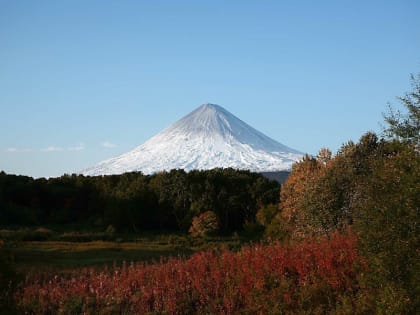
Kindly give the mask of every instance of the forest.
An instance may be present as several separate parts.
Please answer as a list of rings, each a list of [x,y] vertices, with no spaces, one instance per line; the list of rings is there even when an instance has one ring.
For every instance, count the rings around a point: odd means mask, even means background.
[[[230,169],[216,169],[207,171],[192,171],[187,173],[182,170],[174,170],[149,176],[134,172],[121,175],[86,177],[82,175],[65,175],[59,178],[39,179],[0,173],[0,222],[4,225],[19,226],[81,224],[93,227],[114,227],[117,231],[166,230],[189,231],[193,217],[207,211],[213,211],[219,219],[221,233],[226,233],[242,229],[244,224],[254,222],[257,210],[269,204],[277,202],[280,185],[275,181],[267,179],[260,174]]]
[[[130,262],[99,269],[80,269],[29,276],[19,281],[12,262],[7,257],[7,240],[3,241],[0,303],[9,313],[28,314],[417,314],[420,307],[420,259],[419,255],[420,183],[420,77],[412,77],[413,91],[399,98],[405,112],[396,111],[391,108],[384,115],[384,128],[381,136],[371,132],[364,133],[358,141],[345,143],[335,154],[323,147],[316,156],[307,155],[294,165],[285,183],[281,185],[258,174],[230,169],[186,172],[179,170],[147,176],[137,173],[101,177],[65,176],[48,180],[0,174],[1,222],[3,227],[63,225],[74,223],[135,233],[147,229],[175,230],[190,238],[201,238],[205,244],[214,235],[231,235],[236,231],[247,230],[260,231],[261,238],[232,247],[222,243],[183,257],[162,258],[154,263]]]

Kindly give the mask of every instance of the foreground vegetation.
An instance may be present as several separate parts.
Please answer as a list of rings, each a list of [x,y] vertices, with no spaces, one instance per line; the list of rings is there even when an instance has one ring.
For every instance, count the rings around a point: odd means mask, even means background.
[[[18,308],[21,312],[41,314],[83,314],[216,314],[257,314],[298,313],[316,310],[319,314],[336,310],[338,306],[347,307],[346,299],[357,292],[356,270],[364,266],[357,253],[354,234],[343,235],[336,234],[327,239],[323,239],[317,242],[313,240],[291,245],[275,243],[245,247],[237,253],[223,249],[197,253],[188,259],[172,259],[151,265],[135,264],[99,271],[88,270],[64,276],[54,276],[46,282],[27,282],[17,294]]]
[[[400,99],[408,112],[404,114],[392,111],[384,118],[388,125],[382,138],[371,132],[364,134],[357,143],[348,142],[334,155],[327,149],[322,149],[317,156],[307,156],[294,166],[278,197],[279,186],[252,173],[227,170],[188,173],[177,171],[159,174],[152,178],[139,174],[94,178],[68,176],[36,186],[31,179],[0,174],[2,218],[10,227],[0,231],[0,308],[7,314],[314,314],[416,314],[420,308],[420,141],[420,74],[418,79],[413,78],[413,92]],[[37,211],[47,216],[44,223],[58,224],[62,218],[77,224],[87,220],[86,230],[68,232],[60,225],[43,228],[9,228],[26,218],[42,224],[43,217]],[[53,267],[37,274],[28,271],[29,261],[44,253],[44,263],[54,261],[54,253],[65,258],[66,252],[73,268]],[[153,222],[155,227],[175,228],[177,234],[146,236],[145,222]],[[49,200],[56,207],[43,208],[39,200]],[[111,267],[110,260],[101,260],[102,253],[116,260]],[[147,199],[157,212],[147,212]],[[31,191],[35,187],[45,187],[46,191]],[[125,257],[136,262],[126,263],[120,261]],[[80,268],[84,263],[96,268]],[[34,196],[45,196],[40,199],[30,199]],[[154,254],[164,257],[157,261]]]
[[[375,134],[370,132],[363,135],[358,143],[350,142],[344,145],[334,157],[328,149],[322,149],[316,157],[307,156],[300,162],[295,164],[291,174],[281,190],[279,211],[273,213],[267,210],[258,216],[264,217],[267,235],[284,239],[303,239],[316,236],[327,236],[339,230],[344,230],[350,227],[358,235],[360,252],[365,258],[370,269],[368,273],[359,275],[370,294],[364,305],[371,313],[388,314],[415,314],[420,308],[420,140],[420,73],[417,79],[413,78],[413,91],[400,99],[406,110],[405,114],[391,111],[385,118],[388,125],[385,131],[386,138],[380,138]]]

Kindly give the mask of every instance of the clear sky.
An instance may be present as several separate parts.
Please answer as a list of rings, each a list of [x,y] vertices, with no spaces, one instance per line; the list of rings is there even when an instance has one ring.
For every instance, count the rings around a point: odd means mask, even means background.
[[[219,104],[255,128],[284,144],[304,152],[314,154],[322,147],[328,147],[335,151],[348,140],[357,141],[366,130],[380,131],[380,123],[388,102],[399,108],[396,98],[411,90],[409,76],[420,72],[420,0],[378,1],[214,1],[145,1],[103,0],[41,1],[0,0],[0,169],[10,173],[47,177],[72,173],[132,149],[203,103]]]

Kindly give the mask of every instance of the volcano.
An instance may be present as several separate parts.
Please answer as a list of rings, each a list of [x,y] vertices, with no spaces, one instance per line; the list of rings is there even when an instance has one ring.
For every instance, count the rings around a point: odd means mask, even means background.
[[[293,163],[301,159],[303,154],[270,138],[247,124],[219,105],[211,104],[204,104],[199,107],[189,114],[157,134],[139,146],[128,152],[119,156],[102,162],[81,172],[82,174],[91,176],[102,175],[121,174],[127,172],[139,171],[145,174],[150,174],[173,169],[183,169],[187,171],[196,169],[203,170],[217,168],[228,168],[241,169],[259,172],[273,172],[290,170]]]

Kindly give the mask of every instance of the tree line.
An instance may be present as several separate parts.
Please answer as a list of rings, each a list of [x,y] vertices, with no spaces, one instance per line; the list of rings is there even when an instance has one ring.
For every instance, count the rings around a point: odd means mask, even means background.
[[[278,201],[279,184],[256,173],[231,169],[216,169],[204,171],[192,171],[174,170],[153,175],[143,175],[140,171],[118,175],[88,177],[76,174],[47,179],[43,178],[37,179],[25,176],[10,175],[0,171],[0,224],[4,226],[27,225],[80,224],[95,227],[112,225],[117,231],[164,230],[188,231],[194,217],[207,211],[213,211],[217,216],[222,234],[242,229],[244,223],[255,222],[255,215],[259,208]]]

